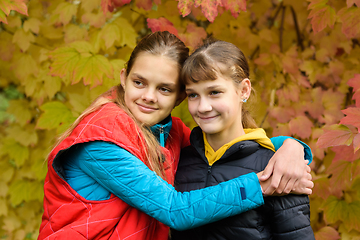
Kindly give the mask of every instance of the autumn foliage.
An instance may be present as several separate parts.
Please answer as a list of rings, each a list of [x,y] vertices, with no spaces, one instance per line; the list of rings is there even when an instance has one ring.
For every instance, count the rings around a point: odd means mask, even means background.
[[[68,0],[0,0],[0,235],[1,239],[36,239],[42,215],[43,184],[46,171],[45,159],[59,133],[65,130],[95,97],[120,81],[119,74],[139,38],[152,31],[166,30],[178,35],[192,50],[208,36],[231,42],[240,47],[249,59],[251,70],[251,79],[256,92],[252,97],[252,109],[257,121],[271,136],[288,135],[298,138],[310,145],[315,156],[312,165],[315,186],[311,199],[311,221],[317,240],[360,239],[360,19],[360,0],[202,0],[153,0]],[[194,126],[185,102],[174,110],[173,114],[179,116],[190,126]]]

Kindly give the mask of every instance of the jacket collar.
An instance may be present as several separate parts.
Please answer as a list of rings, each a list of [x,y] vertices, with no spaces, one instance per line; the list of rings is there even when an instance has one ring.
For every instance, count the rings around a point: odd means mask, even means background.
[[[252,154],[258,150],[260,146],[258,143],[252,140],[244,140],[246,141],[241,141],[234,144],[227,150],[219,160],[231,161],[232,160],[246,157],[247,156]],[[206,157],[205,155],[205,151],[203,135],[202,131],[200,127],[195,127],[192,131],[190,137],[190,142],[191,144],[205,161],[208,162]]]
[[[170,114],[169,116],[159,123],[154,125],[150,127],[150,129],[155,136],[162,147],[165,147],[165,144],[168,137],[171,129],[172,127],[172,119]]]

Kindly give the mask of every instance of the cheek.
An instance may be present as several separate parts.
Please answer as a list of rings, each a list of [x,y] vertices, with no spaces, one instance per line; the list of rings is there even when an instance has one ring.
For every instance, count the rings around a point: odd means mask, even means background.
[[[189,101],[188,99],[188,109],[191,115],[194,116],[196,112],[196,107],[197,109],[195,101]]]

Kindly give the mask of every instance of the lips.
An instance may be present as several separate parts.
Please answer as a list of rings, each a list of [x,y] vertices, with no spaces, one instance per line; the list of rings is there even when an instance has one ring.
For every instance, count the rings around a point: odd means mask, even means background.
[[[151,106],[149,106],[142,104],[136,103],[140,111],[146,113],[151,113],[157,110],[159,109]]]
[[[198,116],[199,119],[203,121],[210,121],[216,118],[218,115],[214,116],[205,116],[207,117],[203,116]]]

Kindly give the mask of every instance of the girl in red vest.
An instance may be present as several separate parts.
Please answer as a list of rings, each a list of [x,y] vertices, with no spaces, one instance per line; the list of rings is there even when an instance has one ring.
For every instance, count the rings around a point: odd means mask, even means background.
[[[185,98],[184,89],[179,80],[179,72],[190,51],[177,37],[167,32],[156,32],[142,39],[132,53],[125,69],[121,71],[121,85],[115,87],[95,100],[60,138],[59,142],[49,155],[48,162],[48,171],[44,185],[44,211],[38,239],[149,239],[164,240],[168,239],[169,227],[180,230],[192,228],[238,214],[264,204],[263,195],[257,174],[249,174],[212,187],[190,192],[180,193],[174,190],[173,185],[181,148],[188,146],[190,131],[179,119],[170,116],[171,110]],[[269,176],[273,172],[273,176],[266,182],[261,182],[263,189],[272,192],[289,192],[294,189],[299,193],[310,194],[313,184],[303,159],[303,147],[295,141],[287,139],[284,143],[287,147],[279,151],[265,173]]]

